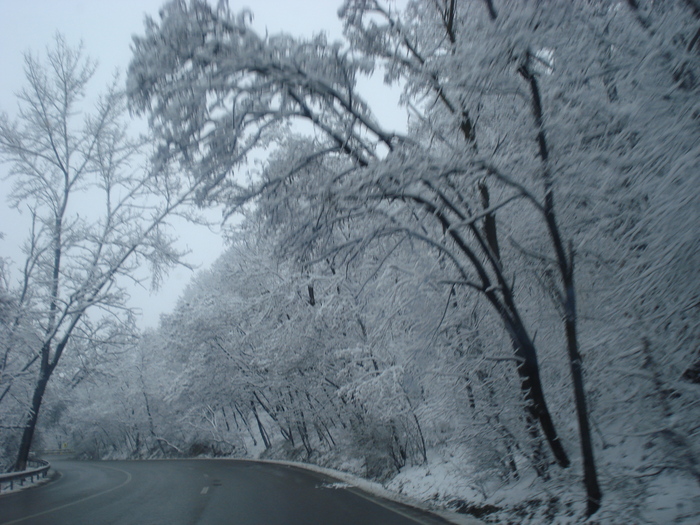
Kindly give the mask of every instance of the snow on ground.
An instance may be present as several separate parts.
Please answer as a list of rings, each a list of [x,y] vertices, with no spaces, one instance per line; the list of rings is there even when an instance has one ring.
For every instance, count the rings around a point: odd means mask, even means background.
[[[553,469],[547,482],[537,477],[534,471],[523,469],[518,480],[482,483],[479,474],[470,468],[468,458],[453,451],[440,453],[434,449],[429,451],[427,464],[419,466],[408,466],[384,484],[370,481],[346,472],[293,461],[270,461],[316,471],[339,480],[328,488],[340,488],[349,485],[380,497],[433,512],[455,524],[501,523],[571,525],[581,523],[613,525],[634,523],[654,525],[678,524],[683,525],[697,525],[700,514],[700,491],[696,480],[686,474],[668,470],[657,475],[651,481],[647,478],[634,479],[633,470],[610,471],[610,466],[600,469],[604,493],[603,506],[589,522],[585,517],[585,494],[579,469]],[[345,462],[339,469],[362,473],[357,464]],[[609,458],[601,458],[603,464],[614,465]],[[620,454],[621,450],[616,450],[607,453]]]
[[[645,499],[643,507],[648,510],[642,514],[649,522],[662,524],[671,523],[693,525],[698,523],[700,504],[700,490],[696,481],[691,479],[687,476],[677,475],[669,472],[657,477],[651,484],[649,488],[649,494]]]
[[[406,467],[388,483],[387,488],[398,493],[409,495],[424,501],[432,501],[450,504],[451,500],[458,499],[472,501],[480,501],[484,498],[470,483],[471,474],[452,462],[431,458],[427,465]]]

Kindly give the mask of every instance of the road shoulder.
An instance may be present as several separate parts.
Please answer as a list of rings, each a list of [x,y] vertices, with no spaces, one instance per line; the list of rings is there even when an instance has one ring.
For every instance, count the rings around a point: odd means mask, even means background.
[[[409,497],[403,494],[399,494],[388,490],[379,483],[370,481],[351,474],[315,465],[292,461],[280,460],[245,460],[240,461],[254,461],[288,466],[316,473],[335,481],[336,487],[330,486],[326,488],[345,488],[362,497],[400,514],[404,514],[411,518],[427,525],[446,523],[456,525],[484,525],[484,522],[470,516],[441,509],[429,508],[424,503]]]

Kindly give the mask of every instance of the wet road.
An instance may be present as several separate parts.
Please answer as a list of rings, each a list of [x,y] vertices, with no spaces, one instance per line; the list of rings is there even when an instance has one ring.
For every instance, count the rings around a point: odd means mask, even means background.
[[[235,460],[128,461],[81,462],[58,458],[49,458],[57,473],[55,480],[45,485],[20,492],[0,496],[0,524],[47,525],[193,525],[197,524],[268,525],[432,525],[449,523],[440,518],[365,494],[357,489],[332,487],[335,481],[322,475],[288,466]]]

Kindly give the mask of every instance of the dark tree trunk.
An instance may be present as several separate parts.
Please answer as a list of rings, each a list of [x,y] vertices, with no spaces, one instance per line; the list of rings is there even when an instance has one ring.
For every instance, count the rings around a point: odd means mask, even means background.
[[[520,338],[511,333],[512,342],[516,356],[519,360],[517,370],[521,380],[521,386],[526,405],[528,416],[534,422],[538,422],[543,432],[558,465],[564,468],[570,467],[570,461],[559,438],[549,411],[546,402],[539,372],[539,366],[534,346],[530,341],[529,337],[521,335]]]
[[[309,297],[308,301],[311,306],[315,306],[316,303],[315,298],[314,289],[313,285],[309,285],[307,286],[308,290],[308,297]]]
[[[543,167],[542,175],[544,187],[544,216],[556,257],[563,288],[563,298],[565,333],[575,398],[575,402],[579,428],[584,475],[584,483],[587,495],[587,517],[599,510],[602,494],[598,483],[589,424],[583,380],[582,361],[578,347],[576,323],[576,299],[574,283],[574,258],[573,249],[570,243],[568,257],[557,222],[554,207],[553,183],[548,161],[549,151],[543,124],[542,102],[537,78],[529,68],[530,55],[528,54],[525,64],[519,68],[519,73],[528,84],[530,89],[533,114],[537,130],[537,140],[539,148],[539,154]]]
[[[480,290],[499,315],[510,338],[518,364],[518,372],[521,378],[521,387],[527,403],[526,408],[533,419],[539,422],[558,464],[563,467],[568,467],[570,463],[569,459],[559,439],[546,404],[540,378],[536,350],[521,318],[513,297],[513,290],[505,280],[500,261],[495,258],[494,249],[498,250],[495,222],[490,225],[494,230],[489,233],[492,237],[493,247],[489,247],[479,231],[473,227],[472,232],[477,239],[481,239],[481,245],[489,260],[493,271],[497,276],[500,289],[500,297],[492,285],[485,267],[471,248],[455,229],[446,214],[437,206],[420,196],[411,195],[411,199],[420,204],[438,219],[443,228],[450,236],[460,250],[469,260],[479,275],[483,286]],[[459,220],[466,220],[461,215]],[[400,198],[406,198],[404,193]]]
[[[515,354],[519,361],[517,368],[521,381],[521,388],[526,402],[527,420],[533,439],[540,441],[539,433],[535,425],[539,424],[557,462],[561,467],[566,468],[570,465],[570,461],[558,436],[546,403],[539,372],[539,366],[536,349],[519,315],[511,289],[501,280],[502,292],[504,304],[499,313],[509,334]],[[483,224],[483,235],[485,239],[484,251],[489,251],[494,270],[502,272],[502,266],[496,221],[493,213],[485,213]],[[541,448],[536,441],[533,461],[539,476],[546,476],[546,466]],[[490,197],[487,185],[482,181],[478,186],[484,210],[488,210],[490,206]],[[495,305],[496,301],[490,301]]]
[[[271,448],[271,443],[267,433],[262,422],[259,417],[257,410],[256,410],[254,402],[251,399],[251,408],[255,417],[261,437],[265,446],[266,450]]]
[[[29,454],[34,436],[40,408],[46,388],[52,372],[49,368],[42,366],[39,378],[35,387],[29,416],[24,428],[20,445],[16,461],[14,467],[14,471],[21,471],[26,469]]]
[[[573,269],[573,251],[570,246],[569,267],[564,282],[566,295],[565,314],[565,322],[567,345],[574,391],[581,443],[584,480],[587,493],[587,516],[591,516],[599,509],[602,496],[601,490],[598,482],[593,450],[583,378],[582,360],[578,347],[576,325],[576,311]]]
[[[501,258],[500,249],[498,241],[497,228],[495,216],[493,213],[487,213],[484,218],[483,230],[485,239],[492,254],[495,260],[500,264]],[[487,211],[490,206],[490,197],[487,185],[482,181],[478,185],[481,196],[483,209]]]
[[[413,417],[418,431],[420,442],[420,451],[422,459],[423,464],[427,464],[427,449],[425,440],[420,423],[415,413],[413,413]]]
[[[145,385],[143,381],[143,377],[141,377],[142,384],[143,388],[142,392],[144,398],[146,411],[149,425],[149,429],[151,436],[155,441],[164,457],[166,457],[166,453],[163,446],[156,433],[152,415],[150,408],[150,404],[145,389]],[[135,454],[138,454],[138,443],[134,451]]]

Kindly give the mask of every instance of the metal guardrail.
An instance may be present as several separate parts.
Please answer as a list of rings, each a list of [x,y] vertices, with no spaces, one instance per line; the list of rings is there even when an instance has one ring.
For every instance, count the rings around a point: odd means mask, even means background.
[[[49,462],[44,460],[30,459],[27,463],[28,469],[24,471],[4,474],[0,474],[0,493],[4,490],[13,490],[15,483],[19,482],[19,486],[23,486],[28,479],[32,484],[35,479],[45,478],[51,466]]]

